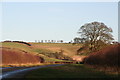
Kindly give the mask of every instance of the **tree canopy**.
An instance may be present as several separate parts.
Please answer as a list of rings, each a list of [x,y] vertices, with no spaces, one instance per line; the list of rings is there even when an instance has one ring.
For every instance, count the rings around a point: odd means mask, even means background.
[[[86,39],[87,43],[91,44],[89,46],[91,50],[94,50],[99,47],[101,42],[104,43],[108,43],[112,40],[114,40],[112,34],[111,33],[113,32],[111,28],[107,27],[104,23],[100,22],[90,22],[92,23],[83,24],[85,25],[81,26],[78,32],[78,34],[82,35],[80,36],[87,39],[87,41]]]

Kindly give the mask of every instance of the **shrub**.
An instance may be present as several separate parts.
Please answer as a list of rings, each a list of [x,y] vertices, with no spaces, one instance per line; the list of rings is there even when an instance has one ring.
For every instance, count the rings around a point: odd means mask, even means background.
[[[44,62],[44,59],[42,57],[34,55],[30,53],[25,52],[15,49],[17,50],[13,49],[2,48],[1,51],[2,49],[2,54],[1,52],[2,56],[2,63],[3,65],[14,64],[38,64]]]
[[[94,65],[92,66],[96,65],[100,67],[102,66],[111,67],[116,67],[116,68],[120,66],[120,58],[119,60],[120,54],[119,55],[120,48],[120,44],[116,44],[118,45],[111,45],[101,50],[90,54],[88,57],[84,58],[84,63],[90,65]]]

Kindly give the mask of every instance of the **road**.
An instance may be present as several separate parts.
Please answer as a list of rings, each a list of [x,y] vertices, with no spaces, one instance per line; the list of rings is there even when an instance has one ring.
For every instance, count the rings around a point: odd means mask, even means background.
[[[2,69],[3,72],[4,73],[0,74],[0,79],[4,79],[3,80],[7,78],[23,78],[25,74],[32,70],[38,69],[39,68],[48,67],[52,67],[64,65],[65,64],[53,64],[51,65],[45,65],[33,67],[11,67],[3,68],[3,70],[1,67],[0,69]],[[7,71],[7,69],[8,69],[8,70]]]

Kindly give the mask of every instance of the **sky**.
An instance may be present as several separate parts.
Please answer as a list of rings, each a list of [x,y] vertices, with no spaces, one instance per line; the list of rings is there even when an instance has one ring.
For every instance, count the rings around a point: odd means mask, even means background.
[[[118,2],[120,0],[0,0],[3,2]]]
[[[80,27],[85,24],[88,23],[96,21],[105,23],[107,26],[112,28],[113,29],[113,33],[112,33],[116,41],[117,39],[118,41],[118,3],[116,2],[3,2],[2,5],[2,37],[1,39],[2,41],[7,40],[16,40],[27,41],[44,40],[59,40],[70,41],[76,37],[80,36],[77,33]]]

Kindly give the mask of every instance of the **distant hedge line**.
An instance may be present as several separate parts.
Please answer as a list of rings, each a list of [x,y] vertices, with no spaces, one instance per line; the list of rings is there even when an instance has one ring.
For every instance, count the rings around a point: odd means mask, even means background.
[[[31,46],[31,44],[26,42],[20,41],[3,41],[6,42],[13,42],[25,44],[29,46]]]

